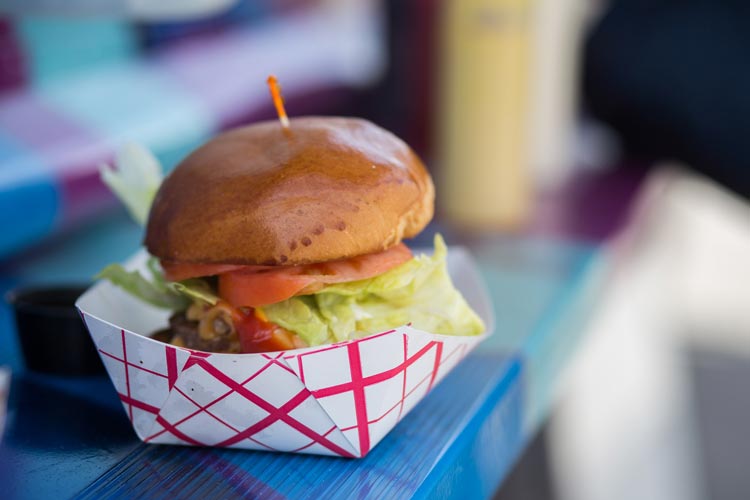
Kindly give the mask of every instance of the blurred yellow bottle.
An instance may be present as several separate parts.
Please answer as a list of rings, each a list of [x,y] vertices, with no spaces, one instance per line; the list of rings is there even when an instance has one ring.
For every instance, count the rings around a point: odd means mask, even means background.
[[[528,159],[527,137],[529,69],[531,39],[530,0],[446,0],[439,30],[440,36],[438,137],[437,146],[440,163],[438,202],[444,216],[450,222],[477,227],[511,228],[523,223],[529,211],[530,201],[530,175],[527,167]]]

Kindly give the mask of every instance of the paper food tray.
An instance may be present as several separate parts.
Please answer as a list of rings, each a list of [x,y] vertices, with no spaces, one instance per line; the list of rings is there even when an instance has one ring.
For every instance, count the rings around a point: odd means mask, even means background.
[[[448,267],[454,283],[487,326],[487,332],[479,336],[450,336],[434,334],[403,326],[360,339],[329,345],[281,352],[252,354],[216,354],[176,347],[152,339],[147,336],[166,325],[169,313],[148,306],[108,282],[99,282],[86,292],[76,304],[80,311],[137,435],[143,442],[237,448],[356,457],[365,456],[462,358],[492,331],[494,321],[490,302],[473,260],[465,248],[453,247],[448,252]],[[129,268],[142,268],[148,256],[142,250],[127,264]]]

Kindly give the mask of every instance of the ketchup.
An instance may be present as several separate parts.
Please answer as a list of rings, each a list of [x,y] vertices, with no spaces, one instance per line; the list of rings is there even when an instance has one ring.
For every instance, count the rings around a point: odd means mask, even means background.
[[[289,350],[297,347],[294,341],[294,334],[279,326],[259,318],[254,309],[250,309],[246,312],[243,311],[236,325],[242,353],[256,353]]]

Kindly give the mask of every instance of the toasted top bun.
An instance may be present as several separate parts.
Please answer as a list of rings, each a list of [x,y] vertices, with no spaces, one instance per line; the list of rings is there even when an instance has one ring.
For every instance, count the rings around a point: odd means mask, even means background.
[[[156,196],[148,220],[145,244],[150,253],[160,258],[177,262],[256,265],[297,265],[351,257],[384,250],[421,231],[433,216],[434,188],[430,177],[417,155],[399,138],[368,121],[351,118],[307,117],[292,119],[289,129],[283,129],[278,121],[262,122],[223,133],[194,151],[165,179]]]

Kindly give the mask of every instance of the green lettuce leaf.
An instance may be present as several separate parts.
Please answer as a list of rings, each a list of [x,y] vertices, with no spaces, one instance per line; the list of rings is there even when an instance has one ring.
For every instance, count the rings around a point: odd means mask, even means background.
[[[197,278],[192,278],[179,282],[172,282],[168,283],[169,288],[194,301],[201,301],[214,306],[220,299],[205,280]]]
[[[118,152],[115,160],[116,170],[106,164],[100,167],[101,179],[120,200],[126,207],[131,215],[140,225],[144,225],[147,219],[152,202],[163,178],[161,165],[149,150],[135,143],[129,143],[122,147]]]
[[[435,250],[432,256],[421,255],[389,271],[374,278],[331,285],[312,295],[294,297],[282,302],[261,308],[270,321],[296,333],[311,346],[334,342],[367,335],[409,323],[415,328],[435,333],[450,335],[477,335],[485,329],[483,323],[452,284],[446,265],[447,248],[440,234],[435,236]]]
[[[157,307],[175,310],[181,310],[187,308],[191,302],[198,300],[214,305],[219,300],[208,283],[203,280],[195,278],[177,282],[170,282],[165,279],[157,260],[153,257],[148,260],[147,265],[151,278],[144,277],[139,271],[128,271],[119,264],[112,264],[103,269],[96,277],[96,279],[106,279],[133,295],[144,301]]]

